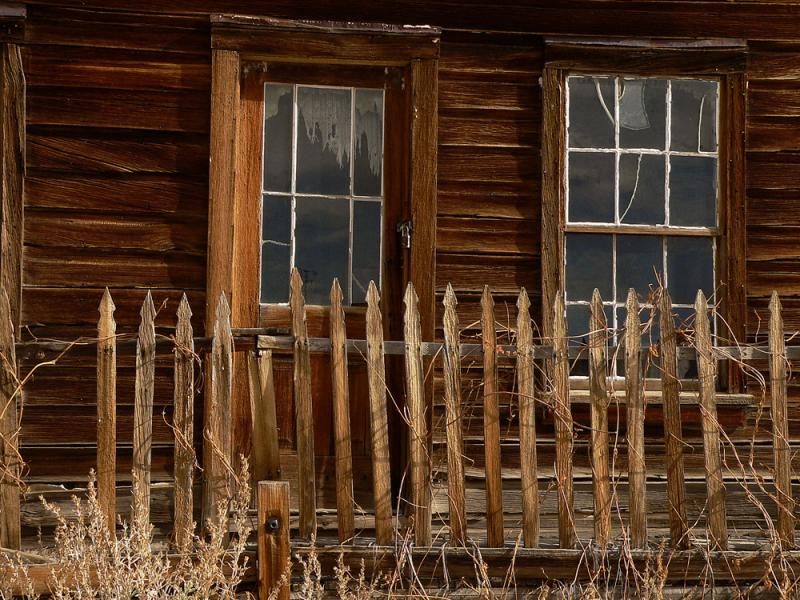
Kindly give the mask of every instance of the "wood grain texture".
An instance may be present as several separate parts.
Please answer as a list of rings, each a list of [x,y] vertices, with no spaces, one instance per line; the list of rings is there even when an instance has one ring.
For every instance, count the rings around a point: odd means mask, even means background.
[[[257,525],[259,597],[280,600],[288,600],[290,593],[289,578],[283,579],[287,571],[291,569],[290,555],[289,490],[289,483],[284,481],[263,481],[258,483],[257,494],[257,502],[258,518]],[[279,590],[275,589],[281,581],[285,581]]]
[[[723,480],[722,461],[720,454],[720,428],[717,416],[716,395],[717,365],[713,353],[707,301],[702,290],[698,290],[695,306],[695,343],[697,350],[701,411],[703,423],[703,432],[708,504],[707,526],[712,543],[721,550],[726,550],[728,546],[728,537],[726,511],[726,492]]]
[[[464,475],[463,452],[461,378],[460,343],[460,327],[455,309],[457,302],[452,286],[448,286],[444,300],[445,313],[444,318],[444,330],[445,348],[442,356],[445,384],[446,428],[448,463],[448,481],[450,542],[454,545],[464,545],[466,538],[466,508],[464,494]]]
[[[672,311],[672,302],[668,290],[663,289],[659,303],[659,313],[662,385],[664,404],[664,433],[666,457],[666,469],[670,507],[670,536],[672,545],[676,547],[685,547],[688,543],[687,535],[688,527],[686,512],[686,501],[684,463],[683,456],[684,451],[679,399],[679,384],[677,372],[677,340]]]
[[[279,433],[276,409],[276,399],[273,368],[273,357],[271,349],[258,353],[248,353],[248,367],[250,399],[253,428],[251,457],[254,482],[281,479],[281,469],[279,443]]]
[[[625,353],[625,381],[627,412],[627,424],[626,439],[628,451],[628,473],[630,502],[629,513],[629,528],[631,543],[634,548],[644,548],[647,543],[647,510],[645,446],[644,442],[645,404],[643,389],[641,358],[641,329],[638,300],[634,289],[629,289],[626,304],[626,318],[624,339]]]
[[[148,523],[150,510],[151,450],[153,439],[153,410],[155,367],[155,329],[154,325],[155,309],[149,292],[141,308],[141,320],[136,349],[136,374],[133,441],[133,488],[131,512],[131,522]]]
[[[540,527],[537,453],[535,377],[532,342],[533,338],[530,313],[530,300],[524,286],[520,291],[517,303],[517,343],[518,347],[516,367],[519,402],[520,440],[519,445],[522,494],[524,543],[526,547],[535,547],[539,545]],[[489,468],[487,460],[487,482]],[[502,494],[499,501],[502,503]]]
[[[290,287],[290,302],[292,321],[292,333],[294,337],[294,385],[295,419],[297,451],[300,471],[299,479],[300,507],[300,526],[299,535],[303,538],[309,539],[316,534],[317,525],[316,510],[316,481],[314,463],[314,419],[311,381],[312,375],[310,357],[308,345],[304,298],[302,290],[302,278],[295,267],[292,271]]]
[[[97,330],[97,375],[96,379],[97,395],[97,497],[109,531],[113,533],[116,527],[116,395],[117,376],[116,353],[116,324],[114,320],[114,312],[116,308],[108,288],[106,288],[99,306],[100,315]]]
[[[573,548],[576,542],[573,485],[573,422],[570,404],[569,387],[569,365],[567,353],[567,335],[563,294],[558,291],[553,307],[553,329],[552,342],[554,351],[553,370],[554,411],[556,447],[556,472],[558,499],[558,520],[559,544],[561,548]]]
[[[196,461],[194,449],[194,403],[195,399],[194,372],[195,351],[191,319],[192,313],[187,297],[183,295],[177,313],[177,324],[175,334],[174,397],[174,430],[175,436],[174,475],[175,479],[173,533],[175,545],[180,552],[184,553],[190,550],[194,532],[193,521],[193,478]]]
[[[770,383],[771,411],[773,430],[774,475],[775,479],[776,499],[778,505],[777,532],[781,543],[784,547],[791,548],[795,546],[795,522],[794,511],[795,503],[792,491],[790,450],[787,413],[787,373],[781,302],[777,292],[773,292],[769,307],[770,316],[769,325],[769,335],[770,357],[769,361]]]
[[[20,480],[23,464],[19,449],[20,426],[17,407],[19,396],[14,340],[14,328],[12,322],[10,302],[5,290],[0,288],[0,357],[2,357],[2,367],[0,371],[0,465],[2,465],[2,477],[0,477],[0,548],[21,549],[20,510]]]
[[[609,464],[610,457],[608,415],[610,401],[607,378],[607,355],[606,348],[608,344],[607,323],[599,290],[595,288],[591,304],[591,314],[589,326],[589,362],[591,405],[591,439],[592,473],[594,497],[594,531],[596,544],[604,548],[609,541],[611,533],[612,494]]]
[[[370,431],[370,447],[372,459],[373,488],[375,512],[375,527],[376,543],[383,545],[389,545],[393,538],[389,441],[387,404],[387,386],[383,344],[383,326],[378,293],[375,283],[371,281],[368,288],[367,296],[366,329],[367,353],[367,368],[369,391]]]

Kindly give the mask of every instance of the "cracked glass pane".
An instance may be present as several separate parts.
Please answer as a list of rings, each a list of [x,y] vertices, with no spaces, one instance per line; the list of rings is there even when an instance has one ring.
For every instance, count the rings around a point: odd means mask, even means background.
[[[640,154],[621,154],[619,168],[619,208],[620,222],[635,224],[663,224],[665,220],[665,159],[663,155]]]
[[[265,114],[264,139],[264,158],[263,180],[264,191],[291,192],[293,95],[293,89],[292,85],[272,84],[266,84],[264,108]]]
[[[655,289],[658,280],[663,281],[663,263],[662,240],[661,236],[647,235],[617,235],[616,241],[617,279],[617,301],[625,303],[629,288],[635,288],[640,302],[647,302],[651,284]]]
[[[691,80],[673,80],[672,88],[671,149],[676,151],[705,152],[715,152],[717,148],[716,129],[717,95],[718,85],[717,81]]]
[[[263,200],[262,243],[261,296],[261,302],[288,302],[289,296],[290,257],[291,249],[291,196],[265,195]]]
[[[573,148],[615,148],[614,124],[613,120],[614,110],[614,78],[584,77],[570,77],[568,81],[569,99],[569,125],[568,132],[569,146]]]
[[[330,288],[334,277],[338,277],[341,285],[346,285],[348,278],[350,212],[348,199],[333,199],[299,196],[296,200],[295,253],[295,265],[303,278],[306,303],[316,305],[326,305],[329,301]]]
[[[674,304],[693,304],[695,300],[698,289],[702,289],[708,298],[714,293],[713,268],[713,247],[711,238],[701,237],[689,237],[669,236],[667,240],[667,269],[668,285]]]
[[[352,285],[352,304],[359,304],[365,302],[367,289],[370,281],[374,279],[376,286],[380,286],[381,248],[381,219],[382,207],[380,202],[355,201],[353,211]]]
[[[716,225],[717,169],[717,159],[712,157],[680,156],[672,156],[670,168],[670,224],[678,226],[701,226],[712,227]]]
[[[630,79],[620,78],[618,95],[620,132],[619,137],[620,148],[630,148],[665,149],[666,109],[666,97],[667,81],[655,79]]]
[[[354,165],[354,194],[361,196],[379,196],[382,192],[383,129],[383,90],[357,89],[355,93],[355,134]]]
[[[342,195],[350,193],[351,120],[351,90],[345,89],[298,87],[296,191],[300,193]]]
[[[614,222],[614,174],[615,158],[613,153],[602,153],[570,152],[568,168],[569,172],[568,215],[568,220],[572,222]]]
[[[594,290],[597,286],[602,297],[610,300],[612,296],[612,236],[604,234],[574,234],[566,234],[566,297],[568,301],[590,301]]]

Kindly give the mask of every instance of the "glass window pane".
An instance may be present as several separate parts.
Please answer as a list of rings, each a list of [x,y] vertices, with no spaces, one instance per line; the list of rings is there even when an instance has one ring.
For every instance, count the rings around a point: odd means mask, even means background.
[[[601,234],[566,234],[566,296],[569,301],[590,300],[594,289],[598,288],[602,297],[608,299],[612,299],[612,236]]]
[[[619,78],[619,116],[620,130],[619,134],[620,148],[632,148],[665,149],[666,111],[666,97],[667,81],[654,79],[633,79]]]
[[[263,197],[263,203],[262,240],[282,244],[288,244],[291,240],[291,197],[266,194]]]
[[[690,226],[705,226],[712,227],[716,225],[717,169],[717,158],[701,157],[671,156],[670,161],[670,221],[671,225]]]
[[[615,158],[613,153],[598,153],[570,152],[568,169],[569,173],[569,201],[568,220],[574,222],[614,222],[614,178]]]
[[[342,285],[346,285],[348,274],[349,219],[349,200],[304,197],[296,197],[295,264],[303,278],[306,304],[328,304],[331,285],[334,277],[338,277]]]
[[[265,191],[291,192],[292,159],[293,85],[265,84],[265,92],[264,111],[265,116],[264,137],[264,157],[263,182]]]
[[[635,224],[663,224],[665,219],[665,204],[664,200],[665,188],[665,159],[663,155],[634,154],[621,154],[619,168],[619,208],[620,222]]]
[[[663,263],[662,238],[658,236],[646,235],[617,235],[616,241],[617,271],[617,301],[626,302],[629,288],[634,288],[638,294],[640,302],[648,301],[649,286],[658,287],[657,276],[663,281]]]
[[[355,127],[354,194],[362,196],[380,196],[382,192],[383,127],[383,90],[377,90],[357,89],[355,93]]]
[[[261,273],[261,303],[280,303],[289,301],[290,257],[291,250],[290,245],[281,245],[264,242],[262,246]]]
[[[569,118],[568,139],[570,148],[615,148],[613,117],[614,113],[614,80],[610,78],[582,77],[570,77],[568,81],[569,95]]]
[[[301,193],[332,194],[350,194],[351,114],[351,90],[345,89],[316,88],[300,86],[297,91],[298,113],[296,190]]]
[[[679,151],[706,152],[713,152],[717,150],[716,129],[717,89],[719,85],[714,81],[692,80],[673,80],[672,86],[671,149]]]
[[[672,236],[667,238],[667,249],[668,287],[674,303],[681,304],[693,304],[698,290],[702,289],[708,298],[714,292],[713,269],[713,247],[711,238],[699,237],[684,237]]]
[[[588,345],[589,341],[590,323],[590,317],[591,313],[589,304],[571,304],[566,307],[567,330],[569,338],[569,344],[574,346],[581,345]],[[613,308],[609,305],[604,305],[603,310],[605,314],[608,331],[607,336],[612,336],[613,320]]]
[[[352,304],[365,302],[367,287],[372,279],[380,289],[381,247],[381,217],[382,207],[380,202],[355,201],[354,206],[352,268]]]

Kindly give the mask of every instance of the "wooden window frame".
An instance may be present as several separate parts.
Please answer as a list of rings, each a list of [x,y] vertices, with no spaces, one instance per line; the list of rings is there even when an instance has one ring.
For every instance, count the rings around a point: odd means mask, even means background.
[[[742,40],[705,40],[649,42],[641,40],[549,38],[545,46],[545,65],[542,77],[543,99],[542,178],[542,264],[543,332],[546,337],[553,336],[552,309],[557,292],[564,292],[565,213],[566,79],[567,74],[620,75],[674,77],[709,77],[720,81],[719,147],[720,175],[718,203],[719,242],[715,285],[721,292],[720,309],[726,323],[719,332],[723,339],[728,328],[735,339],[744,341],[746,327],[745,200],[744,172],[745,86],[746,47]]]
[[[414,233],[407,272],[419,296],[423,339],[433,339],[435,310],[435,237],[437,146],[437,82],[440,30],[434,27],[302,21],[233,15],[211,15],[212,76],[209,191],[209,224],[206,311],[206,332],[211,331],[219,295],[224,291],[230,303],[232,327],[256,327],[266,324],[260,313],[260,273],[253,277],[253,265],[259,265],[261,223],[256,218],[260,192],[254,185],[260,178],[247,177],[255,155],[260,162],[262,105],[246,95],[243,86],[248,65],[276,62],[298,64],[403,68],[408,111],[408,136],[405,193]],[[249,448],[250,413],[245,362],[234,360],[232,423],[234,447]]]

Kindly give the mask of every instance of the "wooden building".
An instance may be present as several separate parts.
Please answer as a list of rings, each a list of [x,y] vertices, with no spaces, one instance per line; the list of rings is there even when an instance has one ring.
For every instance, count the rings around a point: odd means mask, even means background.
[[[484,286],[492,291],[499,344],[514,341],[517,294],[526,287],[542,337],[552,337],[552,305],[565,290],[570,335],[586,334],[592,289],[600,288],[611,329],[623,329],[627,289],[635,286],[642,304],[660,280],[671,290],[678,314],[686,317],[700,287],[718,304],[716,331],[726,345],[764,340],[770,293],[781,294],[787,331],[800,326],[800,6],[792,2],[539,0],[494,3],[475,0],[352,0],[348,2],[216,0],[129,3],[119,0],[36,0],[0,6],[2,53],[2,219],[0,273],[20,340],[94,338],[103,289],[112,290],[119,333],[135,333],[147,289],[153,294],[158,334],[171,335],[181,294],[188,294],[196,332],[209,331],[221,291],[230,299],[233,327],[289,332],[289,268],[297,267],[305,282],[309,336],[328,337],[328,289],[335,275],[343,286],[348,337],[363,339],[367,281],[379,282],[386,340],[403,340],[403,290],[412,281],[418,293],[423,341],[442,340],[443,294],[452,285],[465,338],[479,333]],[[93,360],[68,358],[37,368],[23,389],[20,446],[30,487],[57,496],[85,479],[96,460],[96,386]],[[769,478],[772,463],[771,424],[761,388],[733,367],[719,393],[719,419],[727,438]],[[318,507],[335,508],[332,397],[328,357],[314,356],[311,364]],[[480,368],[467,368],[464,385],[468,515],[477,528],[485,509]],[[350,362],[350,396],[356,500],[369,509],[371,484],[367,372],[362,362]],[[156,359],[152,481],[170,481],[172,472],[172,357]],[[509,478],[506,525],[519,525],[517,413],[512,379],[500,373],[503,471]],[[284,477],[296,477],[292,354],[275,355],[274,372]],[[134,356],[120,352],[117,392],[118,482],[128,481],[133,424]],[[666,525],[662,412],[655,400],[644,419],[647,467],[653,483],[651,523]],[[687,487],[699,513],[705,494],[700,409],[690,402],[683,411]],[[233,448],[248,452],[252,435],[245,360],[234,360]],[[573,461],[578,511],[591,516],[588,435],[578,427]],[[538,416],[538,459],[543,472],[552,473],[555,422],[544,408]],[[434,462],[442,457],[442,378],[430,370]],[[395,414],[390,422],[394,488],[399,489],[405,464],[404,422]],[[32,495],[22,506],[25,539],[46,521]],[[789,441],[800,441],[800,402],[790,381]],[[403,405],[402,364],[387,362],[387,379],[398,407]],[[730,516],[744,532],[758,528],[754,511],[735,512]],[[197,394],[196,447],[200,451],[203,393]],[[19,358],[26,375],[43,357],[31,352]],[[588,425],[588,407],[574,403],[575,422]],[[555,516],[541,530],[555,541]],[[572,375],[586,375],[579,359]],[[160,513],[169,519],[168,495]]]

